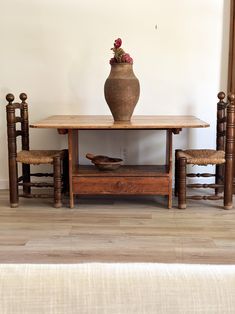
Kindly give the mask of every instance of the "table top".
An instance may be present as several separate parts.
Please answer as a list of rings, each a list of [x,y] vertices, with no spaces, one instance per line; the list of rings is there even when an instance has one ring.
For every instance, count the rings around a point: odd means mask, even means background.
[[[137,115],[133,116],[130,122],[126,121],[118,122],[114,122],[113,117],[109,115],[54,115],[34,123],[30,125],[30,127],[37,128],[45,128],[68,129],[81,129],[85,130],[94,129],[157,129],[170,129],[193,128],[198,128],[209,127],[209,124],[201,120],[194,116],[184,115],[153,115],[149,116]]]

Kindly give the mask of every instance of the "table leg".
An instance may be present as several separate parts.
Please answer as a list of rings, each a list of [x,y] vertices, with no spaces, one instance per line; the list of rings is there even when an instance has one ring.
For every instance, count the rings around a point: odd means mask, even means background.
[[[69,162],[69,190],[70,204],[70,208],[73,208],[74,206],[74,202],[73,183],[73,175],[75,167],[78,165],[78,130],[74,129],[69,129],[68,132],[68,142]]]
[[[166,165],[168,169],[167,170],[169,175],[169,179],[168,196],[168,207],[169,209],[172,208],[172,130],[170,129],[169,128],[166,132]]]

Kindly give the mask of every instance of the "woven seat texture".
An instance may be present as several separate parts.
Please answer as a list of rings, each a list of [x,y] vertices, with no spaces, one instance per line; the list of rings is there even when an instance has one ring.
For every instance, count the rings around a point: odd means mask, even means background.
[[[221,150],[201,149],[192,149],[194,150],[189,150],[179,151],[177,154],[177,158],[183,157],[187,158],[186,159],[187,164],[206,165],[211,164],[221,164],[225,163],[225,152]]]
[[[23,150],[17,153],[17,161],[22,163],[29,164],[52,164],[53,162],[53,157],[59,155],[61,156],[63,152],[62,152],[58,150],[32,150],[26,151],[28,150]]]

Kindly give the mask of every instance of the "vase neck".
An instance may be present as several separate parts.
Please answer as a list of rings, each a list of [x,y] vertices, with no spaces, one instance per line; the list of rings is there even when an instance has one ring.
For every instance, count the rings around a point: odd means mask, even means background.
[[[132,68],[133,66],[133,64],[127,63],[123,63],[125,62],[121,63],[115,63],[111,64],[111,67],[114,68],[120,68],[118,69],[122,68],[124,69],[127,68]]]
[[[111,67],[110,76],[118,78],[119,77],[135,77],[133,70],[132,64],[124,63],[118,63],[111,65]]]

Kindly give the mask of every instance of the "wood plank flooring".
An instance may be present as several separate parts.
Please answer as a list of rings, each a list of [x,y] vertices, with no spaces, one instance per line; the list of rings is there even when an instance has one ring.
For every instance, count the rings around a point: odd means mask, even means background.
[[[64,208],[58,209],[53,208],[51,200],[25,199],[20,199],[20,207],[15,209],[10,208],[8,204],[8,191],[0,190],[0,263],[69,263],[92,262],[145,262],[178,263],[235,264],[235,209],[227,211],[223,210],[221,202],[190,201],[187,210],[178,210],[175,206],[170,210],[166,208],[167,200],[163,197],[151,198],[102,198],[82,199],[76,204],[74,209],[68,208],[68,199]]]

